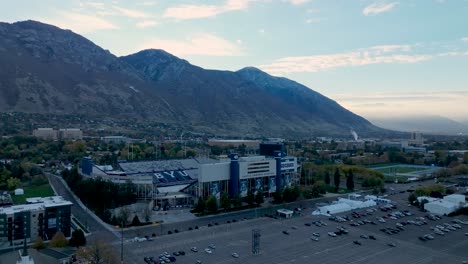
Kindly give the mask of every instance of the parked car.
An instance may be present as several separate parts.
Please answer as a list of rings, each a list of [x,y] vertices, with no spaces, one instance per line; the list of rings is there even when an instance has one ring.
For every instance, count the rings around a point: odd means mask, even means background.
[[[231,256],[235,258],[239,258],[239,254],[237,253],[232,253]]]
[[[358,245],[362,245],[362,243],[358,241],[353,241],[354,244]]]

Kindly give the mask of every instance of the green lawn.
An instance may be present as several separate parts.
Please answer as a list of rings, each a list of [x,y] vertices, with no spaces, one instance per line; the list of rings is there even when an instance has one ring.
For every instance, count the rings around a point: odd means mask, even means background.
[[[13,192],[11,195],[14,204],[22,204],[26,203],[26,198],[37,197],[42,197],[53,196],[55,195],[52,189],[49,184],[45,184],[37,186],[32,186],[24,187],[24,195],[15,196]]]
[[[386,168],[378,169],[376,170],[379,171],[383,173],[390,173],[394,172],[399,173],[409,173],[419,171],[428,170],[425,168],[407,167],[394,167],[390,168]]]

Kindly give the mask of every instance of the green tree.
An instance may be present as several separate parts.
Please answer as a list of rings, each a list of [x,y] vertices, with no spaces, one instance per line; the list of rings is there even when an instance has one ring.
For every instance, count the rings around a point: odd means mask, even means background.
[[[19,179],[17,178],[11,177],[9,178],[8,178],[7,182],[7,186],[8,190],[13,190],[17,188],[20,184],[21,183]]]
[[[330,174],[327,170],[325,173],[325,177],[324,181],[326,185],[330,185],[331,180],[330,178]]]
[[[205,210],[206,206],[205,201],[201,198],[203,197],[199,197],[197,204],[195,208],[195,211],[199,213],[203,213]]]
[[[347,177],[346,184],[348,190],[354,190],[354,177],[352,169],[351,171],[350,169]]]
[[[245,200],[246,200],[247,204],[248,202],[249,207],[252,207],[255,201],[255,198],[253,192],[249,190]]]
[[[416,201],[417,201],[417,198],[415,194],[413,193],[411,193],[408,198],[409,203],[412,204]]]
[[[278,190],[277,189],[275,193],[273,193],[273,203],[275,204],[279,204],[283,202],[283,198],[282,193]]]
[[[239,196],[238,194],[234,196],[233,201],[234,207],[241,207],[242,205],[242,200],[240,196],[240,194]]]
[[[229,210],[231,207],[231,201],[228,194],[224,192],[221,195],[221,207],[225,210]]]
[[[213,195],[209,195],[206,201],[206,207],[208,211],[214,213],[218,211],[218,207],[216,198]]]
[[[256,195],[255,196],[255,203],[259,204],[263,204],[264,200],[263,193],[261,190],[258,190]]]
[[[335,171],[334,176],[334,180],[335,190],[338,191],[340,184],[340,180],[341,176],[338,168],[336,168]]]
[[[141,221],[139,219],[138,215],[135,215],[132,221],[131,226],[139,226],[141,225]]]
[[[126,226],[131,213],[130,209],[126,206],[122,208],[119,211],[118,217],[117,217],[120,224],[123,224],[121,225]]]
[[[80,229],[73,231],[71,237],[69,241],[69,245],[74,247],[78,247],[83,246],[86,244],[86,238],[83,231]]]

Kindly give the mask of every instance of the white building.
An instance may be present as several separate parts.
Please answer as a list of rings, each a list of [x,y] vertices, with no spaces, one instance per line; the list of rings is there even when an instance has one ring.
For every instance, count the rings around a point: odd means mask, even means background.
[[[451,195],[446,196],[442,199],[437,199],[433,198],[431,199],[435,199],[424,205],[424,209],[430,212],[431,213],[439,215],[447,215],[451,213],[456,211],[458,209],[466,206],[465,200],[465,196],[463,195],[457,194],[453,194]],[[430,200],[426,197],[424,199]],[[423,200],[422,198],[421,201]]]
[[[319,207],[311,214],[316,215],[328,215],[340,213],[363,208],[371,207],[376,205],[375,201],[371,199],[365,200],[353,200],[349,199],[339,198],[336,202],[330,205]]]
[[[83,137],[83,132],[79,129],[73,128],[70,128],[66,129],[61,129],[58,131],[58,135],[61,140],[81,140]]]
[[[38,128],[34,130],[33,131],[33,136],[43,139],[53,140],[57,140],[58,139],[58,135],[57,130],[55,130],[52,128]]]
[[[456,204],[451,202],[441,199],[439,200],[427,203],[424,205],[424,209],[433,214],[440,215],[447,215],[455,211],[458,207]]]

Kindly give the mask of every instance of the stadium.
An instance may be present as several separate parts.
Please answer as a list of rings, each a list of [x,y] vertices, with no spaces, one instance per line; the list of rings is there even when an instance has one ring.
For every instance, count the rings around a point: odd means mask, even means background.
[[[260,148],[260,156],[240,157],[233,153],[226,159],[196,158],[169,160],[159,160],[132,162],[124,161],[118,163],[118,169],[108,165],[104,166],[95,165],[90,157],[82,159],[80,172],[83,176],[95,178],[100,177],[118,184],[124,184],[131,181],[137,188],[137,194],[140,199],[153,200],[155,207],[163,207],[192,206],[199,197],[205,198],[211,194],[220,200],[221,193],[228,193],[231,198],[236,196],[245,197],[250,191],[255,194],[262,191],[266,197],[278,190],[294,185],[299,182],[298,164],[295,157],[284,156],[283,144],[277,143],[261,143]]]

